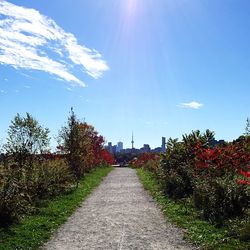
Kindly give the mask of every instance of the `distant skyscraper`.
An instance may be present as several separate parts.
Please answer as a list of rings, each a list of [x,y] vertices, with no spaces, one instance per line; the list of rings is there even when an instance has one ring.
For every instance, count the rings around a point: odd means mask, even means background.
[[[117,152],[119,152],[123,150],[123,142],[118,142],[117,145]]]
[[[113,145],[115,146],[112,146],[112,153],[115,154],[116,154],[117,150],[117,145]]]
[[[132,133],[132,139],[131,143],[132,145],[132,149],[134,149],[134,142],[133,131]]]
[[[112,144],[112,142],[108,142],[108,147],[107,147],[109,152],[112,153],[113,153]]]
[[[166,137],[162,137],[162,144],[161,149],[162,147],[162,152],[165,152],[166,150]]]
[[[149,145],[150,144],[144,144],[142,150],[143,151],[145,152],[143,153],[147,153],[151,151],[151,149]]]

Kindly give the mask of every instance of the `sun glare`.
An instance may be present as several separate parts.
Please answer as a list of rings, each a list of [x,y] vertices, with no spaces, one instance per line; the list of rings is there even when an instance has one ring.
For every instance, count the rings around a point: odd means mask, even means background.
[[[138,4],[138,0],[127,0],[125,4],[126,4],[125,9],[126,7],[126,14],[129,16],[134,16],[134,15],[136,12]]]

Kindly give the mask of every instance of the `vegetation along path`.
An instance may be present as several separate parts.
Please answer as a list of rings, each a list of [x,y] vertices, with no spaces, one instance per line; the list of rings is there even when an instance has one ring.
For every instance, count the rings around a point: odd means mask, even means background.
[[[159,250],[176,249],[193,249],[190,245],[182,239],[183,237],[181,231],[166,221],[161,211],[155,204],[152,199],[143,188],[136,174],[135,170],[127,168],[115,168],[104,180],[102,183],[94,192],[57,232],[48,243],[46,243],[43,249],[99,249],[155,249]]]

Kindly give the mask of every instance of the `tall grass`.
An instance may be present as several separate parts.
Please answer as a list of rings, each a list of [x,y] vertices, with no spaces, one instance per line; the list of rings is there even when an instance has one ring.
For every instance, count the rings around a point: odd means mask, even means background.
[[[0,228],[0,249],[6,250],[19,249],[36,249],[44,242],[49,239],[51,235],[75,210],[86,198],[93,190],[112,169],[112,167],[100,167],[90,172],[79,184],[78,188],[68,194],[64,194],[50,200],[44,200],[43,204],[40,204],[41,207],[33,214],[24,216],[18,224],[14,224],[6,228]]]

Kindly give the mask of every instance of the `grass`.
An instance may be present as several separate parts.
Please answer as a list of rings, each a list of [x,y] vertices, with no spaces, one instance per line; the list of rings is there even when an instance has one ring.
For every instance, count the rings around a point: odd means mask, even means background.
[[[66,221],[66,220],[75,210],[86,198],[93,190],[112,169],[112,167],[106,167],[104,168],[98,168],[94,170],[85,177],[80,183],[77,189],[69,194],[63,195],[47,202],[46,205],[39,209],[39,212],[33,215],[24,217],[19,224],[15,224],[9,227],[10,228],[0,229],[0,250],[17,249],[36,249],[44,242],[49,239],[52,233],[62,224]]]
[[[152,196],[156,201],[161,206],[166,217],[172,222],[178,226],[183,229],[185,238],[189,239],[189,240],[203,249],[207,249],[230,250],[243,250],[250,249],[250,242],[242,241],[229,235],[228,228],[226,227],[217,228],[206,221],[202,220],[197,210],[194,209],[191,202],[187,200],[183,200],[178,202],[171,199],[162,194],[160,185],[157,180],[153,173],[147,170],[143,169],[137,169],[137,173],[145,189],[149,190]]]

